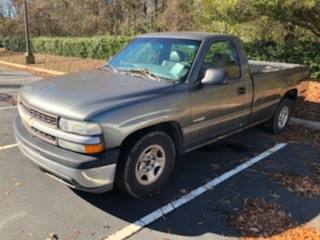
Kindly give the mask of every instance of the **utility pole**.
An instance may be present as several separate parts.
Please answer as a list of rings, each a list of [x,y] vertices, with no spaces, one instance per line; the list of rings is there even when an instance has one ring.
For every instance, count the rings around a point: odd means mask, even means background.
[[[33,54],[32,53],[30,45],[29,33],[28,20],[27,4],[27,0],[24,0],[24,13],[25,31],[26,51],[25,56],[25,60],[26,64],[34,64],[35,62],[35,58]]]

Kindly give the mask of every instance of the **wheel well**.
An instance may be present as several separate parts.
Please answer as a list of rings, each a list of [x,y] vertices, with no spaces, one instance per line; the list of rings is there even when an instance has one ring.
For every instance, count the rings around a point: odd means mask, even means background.
[[[179,124],[179,123],[172,121],[168,122],[165,122],[154,125],[137,131],[132,133],[125,138],[121,145],[121,150],[133,141],[133,139],[141,137],[144,135],[149,132],[156,131],[162,131],[168,134],[172,139],[175,145],[177,155],[181,154],[183,150],[183,140],[181,128]]]
[[[283,98],[284,100],[284,98],[288,98],[292,100],[296,100],[298,95],[298,93],[297,89],[290,89],[290,90],[286,92]]]

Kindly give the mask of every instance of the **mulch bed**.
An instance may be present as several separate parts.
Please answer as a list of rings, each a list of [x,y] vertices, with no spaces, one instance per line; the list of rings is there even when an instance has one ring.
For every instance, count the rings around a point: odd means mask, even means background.
[[[284,232],[274,236],[266,238],[245,237],[240,238],[243,240],[319,240],[320,238],[320,233],[316,229],[304,226],[300,226],[298,227],[297,227],[289,229]]]
[[[308,89],[305,94],[305,98],[302,97],[298,99],[293,109],[293,116],[299,118],[305,119],[313,121],[319,121],[320,123],[320,82],[310,81],[306,83],[308,84]]]

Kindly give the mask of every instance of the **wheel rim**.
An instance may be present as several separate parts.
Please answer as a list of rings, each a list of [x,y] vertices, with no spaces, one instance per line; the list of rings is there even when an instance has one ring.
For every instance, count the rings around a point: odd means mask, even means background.
[[[152,145],[144,149],[140,155],[136,165],[135,172],[137,181],[141,184],[144,185],[149,185],[155,182],[161,175],[165,166],[166,162],[166,158],[164,149],[159,145]]]
[[[289,107],[287,106],[283,106],[283,107],[279,113],[278,120],[278,128],[281,129],[285,127],[287,123],[289,116]]]

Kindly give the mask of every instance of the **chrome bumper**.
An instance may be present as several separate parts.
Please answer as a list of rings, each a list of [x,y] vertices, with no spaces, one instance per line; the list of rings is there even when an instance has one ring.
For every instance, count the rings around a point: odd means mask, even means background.
[[[119,153],[119,149],[115,149],[96,156],[90,156],[69,151],[58,147],[32,136],[24,127],[19,117],[16,118],[14,125],[16,139],[23,154],[32,160],[33,162],[50,175],[66,184],[70,187],[85,191],[98,193],[107,191],[112,189],[116,170],[116,163]]]

